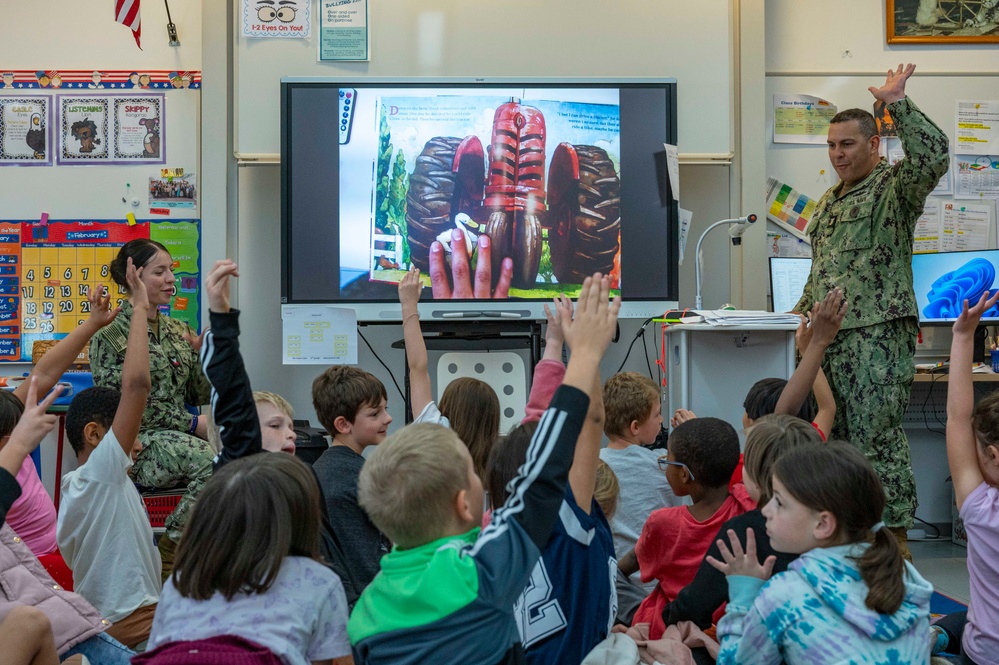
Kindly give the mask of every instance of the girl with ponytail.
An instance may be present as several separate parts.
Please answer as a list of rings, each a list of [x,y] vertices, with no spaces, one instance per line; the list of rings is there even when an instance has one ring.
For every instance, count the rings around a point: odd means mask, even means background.
[[[729,531],[730,548],[721,540],[717,541],[723,561],[711,558],[710,563],[728,576],[730,602],[717,630],[721,645],[717,663],[806,663],[817,665],[847,662],[868,663],[919,663],[928,661],[929,600],[934,588],[904,559],[895,538],[880,520],[886,501],[878,476],[864,455],[843,441],[821,445],[811,444],[790,451],[775,463],[772,497],[763,509],[771,544],[776,551],[800,554],[784,573],[770,577],[775,557],[758,562],[753,531],[747,531],[744,549],[733,531]]]

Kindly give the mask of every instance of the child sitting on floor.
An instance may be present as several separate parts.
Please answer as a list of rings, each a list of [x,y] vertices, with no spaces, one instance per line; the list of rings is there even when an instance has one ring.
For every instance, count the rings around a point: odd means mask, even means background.
[[[967,563],[970,581],[970,600],[968,612],[942,618],[936,625],[945,629],[949,638],[948,652],[961,654],[964,663],[992,663],[999,654],[999,393],[992,393],[975,405],[971,371],[975,332],[983,313],[999,301],[999,290],[990,296],[987,291],[970,310],[966,300],[960,317],[954,324],[947,403],[947,422],[946,433],[948,457],[958,509],[968,535]]]
[[[78,460],[78,468],[63,476],[58,525],[59,546],[74,576],[75,591],[91,602],[113,624],[107,633],[133,650],[148,639],[161,587],[161,563],[143,502],[128,474],[141,448],[138,438],[142,415],[151,386],[150,379],[146,314],[149,304],[140,274],[129,258],[127,273],[130,300],[135,314],[131,322],[122,373],[121,391],[107,387],[90,387],[74,397],[66,417],[67,436]]]
[[[667,604],[662,616],[667,626],[690,620],[702,629],[707,629],[718,618],[719,610],[728,599],[724,575],[708,563],[707,557],[721,558],[716,540],[732,530],[741,537],[751,528],[755,534],[758,554],[762,563],[769,555],[776,555],[775,572],[783,572],[796,555],[775,552],[766,534],[765,521],[760,508],[768,503],[772,495],[772,473],[775,462],[790,450],[809,443],[822,442],[819,432],[807,422],[795,416],[771,414],[757,419],[746,435],[743,481],[748,494],[758,507],[729,520],[722,525],[691,583],[681,589],[675,600]]]
[[[770,541],[776,551],[800,555],[785,572],[770,577],[775,557],[759,562],[753,530],[746,532],[744,549],[735,533],[729,530],[727,542],[718,540],[722,560],[708,559],[727,576],[730,601],[717,629],[720,643],[719,665],[750,663],[762,665],[788,664],[829,665],[844,663],[926,663],[929,658],[929,601],[934,589],[902,556],[893,534],[880,522],[885,503],[884,491],[871,463],[855,448],[844,441],[800,446],[777,460],[773,475],[773,496],[763,509]]]
[[[633,625],[649,623],[649,639],[660,639],[664,631],[663,610],[693,578],[714,537],[724,522],[756,507],[742,483],[729,488],[729,480],[739,460],[739,438],[732,426],[717,418],[696,418],[677,427],[670,436],[667,456],[659,458],[660,467],[677,496],[691,496],[693,505],[659,509],[651,514],[636,545],[635,556],[644,582],[657,580],[656,588],[640,605],[633,618]]]
[[[149,643],[150,652],[140,662],[156,663],[159,654],[169,651],[173,642],[196,640],[205,642],[198,649],[209,654],[219,646],[212,641],[227,636],[239,637],[269,649],[287,665],[308,665],[317,661],[349,662],[349,644],[346,632],[347,604],[339,578],[319,562],[320,497],[314,475],[304,463],[287,454],[259,455],[231,462],[217,471],[203,489],[178,549],[175,570],[163,588]]]
[[[452,428],[469,449],[478,474],[484,476],[486,461],[499,433],[500,405],[495,391],[485,382],[469,377],[459,378],[449,383],[441,395],[439,408],[433,401],[426,345],[423,338],[417,306],[423,286],[418,268],[412,268],[400,282],[398,288],[403,320],[403,330],[409,371],[411,408],[415,423],[436,423]]]
[[[599,362],[615,330],[619,299],[608,305],[609,280],[598,274],[584,282],[573,322],[562,318],[563,332],[573,351],[563,382],[539,423],[520,473],[509,485],[510,499],[493,514],[491,524],[480,532],[484,491],[468,450],[452,431],[434,424],[412,424],[392,436],[371,455],[360,476],[359,499],[374,521],[395,543],[392,552],[382,559],[382,572],[363,593],[351,617],[349,629],[357,663],[402,665],[433,662],[441,665],[475,663],[486,665],[518,661],[524,656],[514,616],[514,603],[522,592],[559,515],[575,445],[589,407],[588,393],[597,383]]]

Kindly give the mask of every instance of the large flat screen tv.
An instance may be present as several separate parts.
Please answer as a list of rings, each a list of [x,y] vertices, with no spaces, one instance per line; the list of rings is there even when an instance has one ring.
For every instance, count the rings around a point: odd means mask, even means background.
[[[398,320],[397,284],[410,266],[419,267],[429,287],[431,263],[442,256],[450,280],[453,229],[463,231],[473,270],[478,264],[478,236],[490,238],[492,279],[495,286],[507,257],[512,261],[512,284],[504,299],[443,300],[426,287],[419,307],[424,318],[543,318],[542,305],[560,292],[575,296],[584,276],[598,271],[612,275],[613,287],[623,298],[622,316],[645,318],[677,306],[677,205],[669,188],[664,145],[677,143],[676,84],[673,79],[570,80],[508,79],[391,80],[284,78],[281,85],[282,303],[336,303],[355,307],[361,320]]]
[[[950,325],[959,317],[965,300],[974,305],[986,290],[993,292],[999,287],[999,250],[992,250],[944,252],[913,255],[912,264],[914,288],[920,325]],[[983,314],[982,325],[999,325],[999,307],[994,306]]]

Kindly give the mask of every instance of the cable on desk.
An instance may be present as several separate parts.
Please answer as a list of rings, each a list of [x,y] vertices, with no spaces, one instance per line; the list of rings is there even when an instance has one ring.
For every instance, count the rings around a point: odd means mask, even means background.
[[[377,360],[388,372],[390,377],[405,405],[406,402],[405,393],[400,387],[392,371],[391,370],[375,351],[372,346],[358,328],[358,335],[364,342]]]

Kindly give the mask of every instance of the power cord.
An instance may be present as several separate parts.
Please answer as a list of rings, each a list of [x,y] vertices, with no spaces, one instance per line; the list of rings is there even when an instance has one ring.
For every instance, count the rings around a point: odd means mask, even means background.
[[[404,392],[400,387],[392,371],[384,361],[378,355],[370,343],[360,331],[358,328],[358,336],[362,339],[376,359],[386,370],[391,378],[391,379],[405,405],[406,400]]]
[[[647,327],[655,317],[650,317],[644,321],[629,345],[625,357],[617,371],[618,373],[621,372],[629,357],[635,343],[639,338],[644,336],[644,333]],[[650,368],[650,376],[651,374],[651,366]]]

